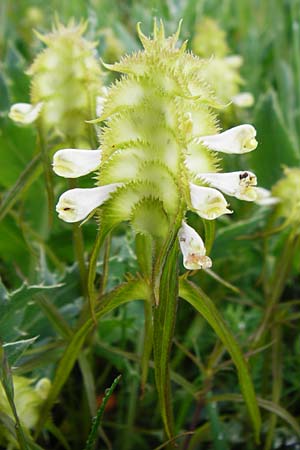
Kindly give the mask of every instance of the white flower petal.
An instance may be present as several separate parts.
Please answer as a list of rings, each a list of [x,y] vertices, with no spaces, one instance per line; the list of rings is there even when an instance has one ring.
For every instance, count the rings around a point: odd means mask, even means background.
[[[254,102],[254,98],[252,94],[248,92],[243,92],[241,93],[236,95],[231,99],[232,103],[238,107],[243,108],[247,108],[253,106]]]
[[[257,187],[256,190],[257,197],[255,202],[260,205],[263,206],[271,206],[276,204],[280,202],[280,199],[276,197],[273,197],[271,191],[270,191],[267,189],[261,187]]]
[[[11,119],[16,122],[22,124],[29,124],[35,121],[39,115],[40,112],[43,105],[43,103],[41,102],[34,105],[34,106],[28,103],[17,103],[13,105],[12,106],[8,115],[10,119]]]
[[[63,149],[58,151],[54,154],[53,161],[53,169],[56,174],[63,177],[68,178],[76,178],[87,174],[91,172],[96,170],[99,166],[101,161],[101,150],[68,149]]]
[[[117,188],[122,185],[121,182],[93,188],[77,188],[66,191],[60,197],[56,206],[56,210],[60,219],[71,223],[80,221],[86,218],[93,210],[102,205]]]
[[[210,149],[216,151],[227,153],[231,153],[240,154],[249,152],[253,150],[257,147],[257,142],[255,138],[256,134],[256,130],[253,126],[248,124],[244,124],[230,129],[223,132],[219,134],[208,136],[204,136],[197,139],[197,142],[202,143]]]
[[[228,195],[233,196],[241,200],[251,201],[255,201],[257,197],[256,187],[257,181],[256,176],[252,172],[246,171],[236,171],[238,172],[220,173],[201,173],[196,177],[202,180],[210,185],[215,188],[219,189],[224,193]]]
[[[198,186],[194,184],[190,183],[190,191],[192,207],[193,207],[198,215],[203,218],[209,220],[213,220],[220,216],[224,214],[229,214],[233,212],[227,208],[227,204],[226,200],[222,194],[218,190],[208,187]]]
[[[227,57],[226,56],[225,60],[227,64],[231,67],[236,69],[240,68],[243,64],[243,60],[242,56],[238,55],[231,55]]]
[[[183,255],[183,261],[184,267],[190,270],[206,269],[212,267],[212,262],[210,258],[206,255],[206,251],[203,240],[195,230],[183,221],[182,226],[179,230],[178,235],[179,242],[181,251]]]

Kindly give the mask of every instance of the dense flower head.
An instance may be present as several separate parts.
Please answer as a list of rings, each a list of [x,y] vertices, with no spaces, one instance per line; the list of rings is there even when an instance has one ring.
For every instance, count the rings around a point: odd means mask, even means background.
[[[300,168],[292,168],[284,167],[284,176],[273,186],[272,190],[273,200],[277,199],[276,213],[277,215],[286,219],[292,224],[299,226],[300,224],[300,182],[299,184],[300,176]]]
[[[47,397],[51,386],[51,381],[47,378],[42,378],[33,386],[35,380],[22,376],[13,375],[14,395],[14,401],[20,421],[25,430],[28,431],[34,428],[38,420],[41,408],[43,403]],[[1,383],[0,386],[0,411],[3,412],[13,419],[13,415],[7,398]],[[14,443],[18,447],[17,443],[12,440],[11,434],[0,427],[0,443],[3,444],[9,442],[11,446],[8,448],[14,448]]]
[[[46,48],[40,52],[27,72],[31,79],[31,104],[20,103],[13,106],[10,112],[10,118],[22,124],[29,124],[38,118],[44,131],[48,136],[58,136],[66,142],[82,146],[88,141],[89,126],[85,121],[94,116],[96,109],[96,98],[101,95],[101,71],[99,63],[95,55],[95,44],[87,40],[82,36],[86,28],[86,24],[75,24],[72,20],[67,26],[57,23],[50,34],[44,35],[36,33],[39,39],[45,44]]]
[[[226,41],[226,34],[220,27],[216,21],[208,17],[205,17],[197,23],[194,37],[191,45],[194,53],[209,61],[205,72],[204,79],[211,84],[219,101],[224,104],[232,103],[238,107],[250,107],[253,103],[253,96],[248,92],[240,92],[240,89],[243,84],[243,80],[238,71],[243,63],[242,57],[238,55],[230,55],[230,50]]]
[[[121,79],[111,86],[106,95],[98,121],[103,122],[100,149],[90,151],[81,156],[76,149],[62,149],[55,159],[64,159],[64,170],[69,159],[71,171],[75,165],[81,168],[82,176],[87,170],[96,171],[97,185],[92,196],[91,189],[69,190],[62,195],[57,206],[59,217],[68,222],[81,220],[101,207],[103,220],[115,226],[122,221],[129,221],[136,233],[148,234],[158,239],[166,237],[175,223],[182,223],[179,233],[181,247],[185,254],[184,263],[187,268],[209,268],[212,262],[205,256],[205,248],[200,236],[193,233],[188,225],[183,222],[187,211],[191,210],[206,220],[212,220],[224,214],[232,214],[223,193],[249,201],[256,200],[256,176],[250,172],[234,172],[227,174],[219,173],[221,152],[240,154],[254,150],[257,145],[255,129],[249,124],[237,126],[220,134],[215,112],[218,105],[214,93],[204,80],[208,63],[185,51],[186,43],[177,48],[179,29],[173,36],[165,37],[163,24],[154,23],[153,39],[147,37],[137,28],[144,50],[122,58],[120,62],[105,67],[122,74]]]

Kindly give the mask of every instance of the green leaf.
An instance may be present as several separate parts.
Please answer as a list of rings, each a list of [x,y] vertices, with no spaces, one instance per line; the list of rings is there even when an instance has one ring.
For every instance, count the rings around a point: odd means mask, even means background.
[[[62,285],[58,284],[49,286],[38,285],[28,286],[27,284],[23,284],[19,289],[9,294],[5,289],[3,285],[0,291],[0,309],[0,336],[3,341],[10,341],[16,339],[16,330],[22,323],[25,311],[33,306],[32,298],[37,294],[43,294],[52,293]]]
[[[211,251],[214,242],[215,236],[215,221],[211,220],[207,220],[203,219],[204,228],[205,232],[205,243],[206,251],[207,255],[209,255]]]
[[[279,405],[271,401],[267,400],[257,397],[257,402],[260,407],[270,412],[275,414],[289,424],[297,434],[300,438],[300,427],[297,419],[292,416],[288,411]],[[216,395],[210,398],[210,401],[220,402],[224,401],[225,402],[236,402],[240,403],[244,401],[243,397],[238,394],[229,393],[227,394]]]
[[[4,344],[3,344],[9,365],[11,366],[15,365],[20,358],[30,345],[34,343],[37,339],[37,337],[34,337],[34,338],[12,342]]]
[[[41,172],[40,159],[40,155],[36,155],[30,162],[23,171],[15,183],[7,192],[4,196],[0,206],[0,221],[2,220],[25,190],[34,182]]]
[[[169,363],[169,358],[174,331],[176,316],[178,293],[178,244],[173,242],[172,247],[168,249],[168,253],[166,257],[159,285],[159,304],[154,307],[153,316],[153,346],[155,370],[155,376],[160,406],[161,413],[166,433],[168,438],[173,437],[173,415],[171,405],[171,393]]]
[[[202,290],[192,283],[182,279],[180,282],[179,295],[188,302],[201,314],[214,330],[229,352],[236,367],[238,372],[239,382],[253,425],[257,442],[259,442],[259,436],[261,424],[261,418],[253,385],[246,362],[240,348],[217,309],[212,301]]]
[[[39,435],[47,418],[52,406],[56,400],[62,388],[67,380],[84,344],[85,339],[87,336],[93,329],[95,325],[92,319],[88,319],[78,330],[74,335],[66,349],[58,365],[49,395],[43,406],[39,420],[36,429],[36,435]],[[117,288],[102,297],[100,307],[95,313],[97,319],[99,319],[106,314],[122,304],[135,300],[142,300],[148,298],[149,294],[147,285],[141,280],[132,280],[121,285]]]

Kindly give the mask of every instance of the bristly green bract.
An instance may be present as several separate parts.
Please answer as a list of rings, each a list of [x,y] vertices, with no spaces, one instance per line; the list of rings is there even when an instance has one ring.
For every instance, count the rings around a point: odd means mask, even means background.
[[[216,172],[218,163],[216,155],[197,141],[197,136],[212,135],[218,132],[218,126],[212,108],[216,108],[216,101],[212,92],[201,76],[206,66],[199,58],[185,51],[185,42],[180,48],[176,47],[180,27],[174,35],[165,38],[163,23],[158,26],[155,21],[153,39],[146,37],[138,27],[138,34],[145,50],[122,58],[120,62],[113,65],[105,65],[108,69],[122,73],[121,79],[114,84],[109,91],[100,119],[105,123],[101,135],[102,162],[99,169],[98,184],[124,183],[103,207],[103,217],[116,223],[122,220],[130,220],[137,233],[149,233],[155,236],[165,235],[169,226],[179,214],[182,219],[190,204],[189,184],[199,172]]]

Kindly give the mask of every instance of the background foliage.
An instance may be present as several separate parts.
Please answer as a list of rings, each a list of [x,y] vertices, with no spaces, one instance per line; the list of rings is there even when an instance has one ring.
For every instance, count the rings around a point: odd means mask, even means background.
[[[107,62],[116,55],[110,53],[107,29],[112,29],[124,53],[139,48],[135,30],[136,22],[142,22],[145,33],[151,33],[153,17],[164,18],[167,33],[175,31],[179,19],[183,18],[181,39],[192,39],[196,24],[205,14],[215,19],[226,32],[232,53],[244,56],[242,75],[245,82],[244,89],[253,93],[256,104],[251,110],[236,113],[233,125],[248,121],[258,129],[259,150],[236,161],[228,157],[225,162],[226,169],[237,170],[247,167],[258,175],[259,185],[269,188],[282,176],[282,166],[299,167],[300,109],[300,2],[296,0],[201,0],[113,1],[103,0],[1,1],[0,8],[0,184],[1,188],[0,225],[0,273],[2,281],[0,289],[0,334],[2,343],[16,343],[4,348],[2,378],[9,383],[8,362],[14,373],[39,378],[59,379],[58,362],[74,357],[77,361],[53,406],[51,416],[46,416],[44,430],[37,442],[44,449],[83,449],[90,430],[91,420],[107,388],[120,373],[122,378],[108,402],[99,435],[98,448],[131,449],[155,449],[165,441],[160,417],[151,360],[149,376],[141,397],[141,362],[143,355],[143,302],[131,302],[105,315],[92,336],[89,328],[77,333],[66,357],[65,349],[73,334],[83,300],[72,245],[70,227],[53,216],[53,226],[48,228],[47,200],[42,171],[37,167],[31,169],[32,160],[39,151],[34,127],[21,128],[10,121],[7,116],[11,103],[29,100],[29,77],[24,73],[42,46],[32,31],[33,27],[43,33],[50,30],[55,10],[61,21],[88,19],[87,37],[98,42],[97,52]],[[299,371],[300,343],[298,330],[299,308],[299,242],[297,229],[282,227],[270,209],[253,204],[233,202],[235,217],[218,220],[215,240],[212,251],[213,271],[199,272],[190,279],[212,299],[247,356],[263,415],[261,445],[255,442],[232,363],[221,342],[206,322],[186,303],[180,302],[171,357],[171,373],[176,435],[192,429],[193,435],[178,438],[179,449],[207,449],[300,448],[299,405]],[[138,271],[133,236],[124,225],[112,237],[109,262],[108,291]],[[83,228],[87,256],[91,251],[97,225],[90,221]],[[77,357],[74,347],[82,338],[88,343]],[[63,182],[55,179],[56,196],[64,190]],[[102,253],[97,264],[98,276],[102,273]],[[196,229],[201,229],[201,224],[191,217]],[[105,83],[113,81],[107,73]],[[40,448],[31,442],[28,448]],[[0,414],[0,422],[8,419]],[[126,303],[126,292],[121,292]]]

